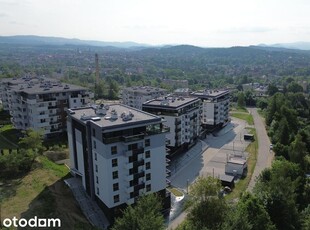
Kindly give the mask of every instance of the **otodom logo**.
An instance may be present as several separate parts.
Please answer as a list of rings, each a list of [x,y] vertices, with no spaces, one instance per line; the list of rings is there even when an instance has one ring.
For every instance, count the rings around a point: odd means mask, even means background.
[[[19,219],[15,217],[11,218],[13,219],[8,218],[4,219],[2,223],[2,226],[7,227],[25,227],[38,228],[49,227],[60,228],[61,226],[61,220],[58,218],[39,218],[36,216],[33,217],[28,220],[24,218]]]

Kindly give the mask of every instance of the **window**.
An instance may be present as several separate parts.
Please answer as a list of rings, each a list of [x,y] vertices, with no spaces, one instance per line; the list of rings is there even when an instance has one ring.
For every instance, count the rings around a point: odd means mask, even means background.
[[[99,188],[97,186],[97,195],[99,195]]]
[[[94,139],[93,144],[95,150],[96,148],[96,141]]]
[[[118,177],[118,171],[113,171],[112,174],[113,179],[117,179]]]
[[[113,159],[112,160],[112,167],[117,167],[118,166],[118,162],[117,158]]]
[[[117,154],[117,146],[112,146],[111,149],[111,153],[112,155]]]
[[[73,102],[76,103],[76,99],[74,99]]]
[[[92,132],[93,136],[96,136],[96,133],[94,128],[93,127]]]
[[[95,171],[98,172],[98,165],[95,165]]]
[[[97,153],[95,152],[94,156],[95,154],[95,161],[97,161]]]
[[[119,195],[115,195],[114,198],[114,203],[115,203],[119,202],[120,198],[119,200]]]
[[[147,184],[149,185],[146,185],[146,192],[152,191],[151,190],[151,184]]]
[[[145,158],[150,158],[150,151],[149,150],[145,152]]]
[[[152,180],[151,179],[151,175],[152,174],[148,173],[146,175],[146,181]]]
[[[146,169],[150,169],[151,168],[151,164],[152,163],[148,162],[144,165],[146,165]]]
[[[133,173],[133,168],[129,169],[129,175],[132,175]]]
[[[145,147],[149,147],[150,145],[150,139],[145,139]]]
[[[113,186],[113,191],[118,191],[119,189],[119,183],[114,183]]]
[[[96,176],[96,183],[98,184],[99,183],[98,178],[98,176]]]

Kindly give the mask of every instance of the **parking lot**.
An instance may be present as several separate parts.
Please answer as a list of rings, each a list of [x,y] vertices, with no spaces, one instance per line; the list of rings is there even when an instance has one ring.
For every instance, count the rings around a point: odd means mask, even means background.
[[[195,181],[198,176],[211,176],[218,177],[222,174],[225,174],[225,165],[229,156],[230,155],[247,156],[245,150],[250,142],[243,140],[243,135],[249,132],[245,129],[246,125],[245,121],[233,117],[231,123],[229,124],[219,132],[213,135],[208,135],[206,139],[196,145],[192,151],[191,149],[186,153],[188,160],[183,157],[177,160],[177,170],[172,174],[170,179],[172,185],[186,191],[188,186]]]

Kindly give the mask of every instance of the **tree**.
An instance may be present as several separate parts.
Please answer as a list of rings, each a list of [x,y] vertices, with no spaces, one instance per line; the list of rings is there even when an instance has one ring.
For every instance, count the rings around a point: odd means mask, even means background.
[[[276,229],[271,221],[268,213],[258,199],[253,195],[249,193],[244,193],[241,197],[236,207],[231,209],[230,213],[229,218],[226,219],[223,229],[228,230],[240,229],[257,230],[263,229],[274,230]]]
[[[302,136],[299,134],[298,133],[295,137],[295,139],[291,144],[289,148],[289,157],[291,162],[298,163],[301,167],[303,170],[307,169],[307,165],[306,164],[307,162],[305,158],[308,153],[307,150],[306,145],[302,140]]]
[[[304,201],[304,174],[298,165],[283,159],[281,159],[273,162],[271,169],[264,170],[259,177],[254,189],[254,193],[259,200],[260,203],[263,204],[269,215],[271,220],[278,229],[288,230],[295,229],[300,229],[300,221],[297,207]]]
[[[34,151],[34,152],[38,154],[42,154],[45,148],[44,149],[43,142],[43,133],[39,131],[36,131],[32,129],[27,129],[29,130],[24,131],[24,137],[21,138],[19,142],[20,147],[23,149],[30,149]]]
[[[141,197],[137,202],[136,206],[128,206],[123,213],[123,217],[117,218],[113,227],[112,226],[112,230],[133,230],[135,229],[140,230],[144,230],[165,229],[164,219],[160,211],[161,209],[161,204],[158,197],[152,194]]]
[[[223,222],[227,210],[227,206],[224,199],[219,197],[219,193],[221,186],[219,180],[214,178],[210,177],[205,178],[199,177],[194,184],[190,187],[190,194],[189,209],[188,220],[193,227],[193,229],[220,229],[220,227]]]
[[[295,93],[299,92],[303,92],[303,90],[302,86],[295,82],[292,82],[288,84],[287,87],[287,92],[291,92]]]
[[[273,84],[269,84],[268,87],[267,92],[269,96],[273,96],[274,94],[278,92],[278,88],[274,85]]]
[[[242,108],[245,107],[245,97],[243,92],[239,92],[238,97],[237,103],[238,107]]]

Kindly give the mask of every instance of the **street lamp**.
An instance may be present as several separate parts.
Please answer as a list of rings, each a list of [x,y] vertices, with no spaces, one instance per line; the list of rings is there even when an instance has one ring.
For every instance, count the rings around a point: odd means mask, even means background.
[[[189,192],[188,193],[189,184],[189,179],[187,179],[187,195]]]

